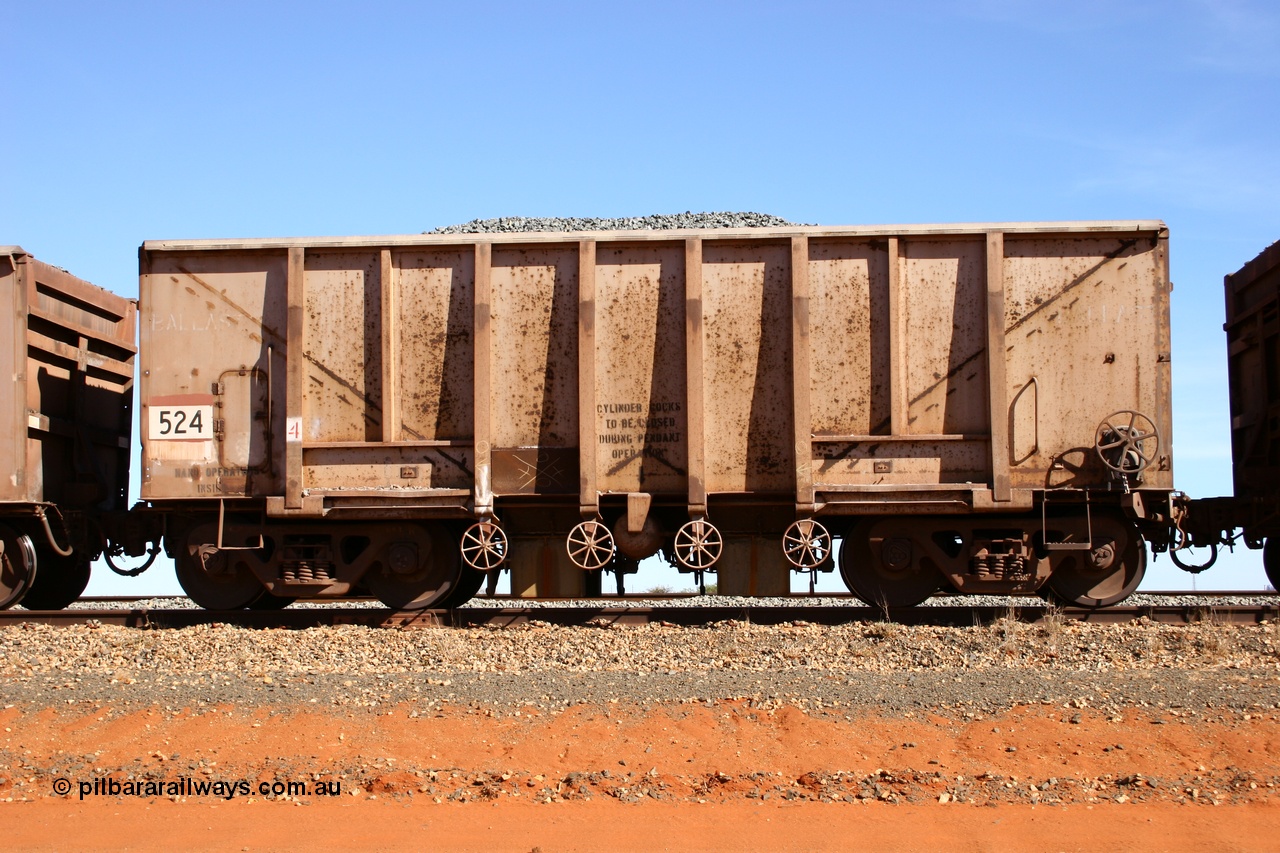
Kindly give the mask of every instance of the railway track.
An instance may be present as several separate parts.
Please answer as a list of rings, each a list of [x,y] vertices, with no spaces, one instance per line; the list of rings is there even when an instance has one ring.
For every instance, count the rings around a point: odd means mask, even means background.
[[[579,600],[550,601],[521,605],[522,598],[508,598],[509,606],[489,598],[483,605],[449,610],[397,611],[379,607],[358,606],[354,600],[323,607],[300,607],[274,611],[215,611],[184,607],[150,607],[143,598],[86,599],[79,608],[54,611],[0,610],[0,626],[25,623],[73,625],[93,622],[142,629],[178,628],[216,624],[265,629],[272,628],[300,629],[343,625],[394,628],[467,627],[505,628],[538,622],[567,626],[602,627],[656,624],[698,626],[731,620],[763,625],[802,623],[829,625],[882,621],[913,625],[972,626],[1011,618],[1028,624],[1060,619],[1112,625],[1142,619],[1169,624],[1187,624],[1211,621],[1227,624],[1255,624],[1280,618],[1280,598],[1258,594],[1272,599],[1263,603],[1240,603],[1239,599],[1253,597],[1252,593],[1144,593],[1142,604],[1093,610],[1075,607],[1055,607],[1031,598],[1017,604],[932,604],[920,607],[887,610],[858,604],[849,596],[821,596],[826,602],[841,597],[852,603],[805,604],[803,597],[786,604],[759,603],[689,605],[687,595],[635,597],[634,601],[614,598],[598,603]]]

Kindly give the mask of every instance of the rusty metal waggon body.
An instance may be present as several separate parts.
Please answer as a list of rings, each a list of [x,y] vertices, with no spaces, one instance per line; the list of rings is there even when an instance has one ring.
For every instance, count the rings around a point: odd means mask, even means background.
[[[1274,243],[1234,273],[1224,276],[1228,382],[1233,483],[1233,496],[1188,499],[1180,495],[1176,501],[1173,560],[1181,567],[1196,574],[1210,567],[1216,560],[1218,545],[1233,545],[1241,538],[1250,549],[1263,549],[1263,566],[1273,588],[1280,588],[1280,475],[1280,243]],[[1203,550],[1194,556],[1180,556],[1183,548],[1208,548],[1207,561]]]
[[[589,592],[602,570],[621,571],[658,552],[689,572],[717,571],[721,593],[785,593],[790,572],[838,569],[855,594],[886,606],[911,605],[943,587],[972,592],[1044,592],[1082,604],[1111,604],[1133,591],[1145,566],[1144,534],[1162,549],[1172,486],[1167,231],[1158,221],[670,231],[432,235],[354,238],[150,241],[140,249],[142,497],[168,515],[166,541],[186,590],[205,607],[240,607],[268,593],[274,601],[368,591],[395,607],[441,606],[466,600],[487,572],[510,567],[516,593],[546,595]]]
[[[107,548],[102,519],[126,512],[132,426],[136,304],[35,258],[17,246],[0,247],[0,322],[6,334],[0,337],[0,545],[0,608],[22,603],[31,608],[57,609],[75,600],[88,584],[91,562]]]
[[[1233,470],[1234,516],[1248,545],[1255,548],[1265,543],[1263,554],[1264,568],[1273,588],[1280,589],[1280,511],[1280,243],[1274,243],[1239,270],[1224,277]]]

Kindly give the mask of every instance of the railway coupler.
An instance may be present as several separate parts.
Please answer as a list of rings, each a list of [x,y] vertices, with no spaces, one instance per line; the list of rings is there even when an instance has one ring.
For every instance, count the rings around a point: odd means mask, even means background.
[[[100,532],[102,556],[108,567],[116,574],[128,577],[136,577],[151,567],[161,551],[165,528],[164,516],[139,503],[127,512],[110,513],[102,517]],[[123,567],[116,562],[126,557],[137,558],[146,556],[144,562],[131,568]]]
[[[1220,544],[1232,548],[1237,538],[1233,521],[1208,507],[1200,508],[1204,502],[1194,501],[1183,492],[1172,492],[1169,498],[1168,522],[1164,529],[1163,547],[1156,549],[1153,536],[1153,552],[1168,550],[1172,562],[1180,569],[1192,574],[1198,574],[1210,568],[1216,561]]]

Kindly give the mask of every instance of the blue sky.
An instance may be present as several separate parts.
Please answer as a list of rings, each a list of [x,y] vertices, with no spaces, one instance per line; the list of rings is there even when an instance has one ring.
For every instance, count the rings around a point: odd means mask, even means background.
[[[143,239],[415,232],[478,217],[509,215],[618,216],[689,210],[758,210],[801,222],[831,224],[1068,219],[1161,218],[1172,230],[1176,482],[1193,496],[1230,493],[1221,279],[1280,236],[1280,161],[1275,157],[1280,80],[1280,10],[1263,2],[1031,2],[980,0],[966,3],[433,3],[6,4],[7,46],[0,54],[0,93],[7,108],[0,148],[7,202],[0,209],[0,238],[122,294],[137,295],[136,250]],[[1258,587],[1263,579],[1257,555],[1245,554],[1200,577],[1200,587]],[[1148,571],[1147,589],[1186,586],[1190,580],[1161,557]],[[118,590],[173,583],[153,573]]]

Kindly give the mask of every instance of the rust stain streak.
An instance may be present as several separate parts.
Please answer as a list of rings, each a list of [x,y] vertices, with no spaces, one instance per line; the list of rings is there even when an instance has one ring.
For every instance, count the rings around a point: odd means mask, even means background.
[[[197,275],[184,268],[179,266],[181,272],[266,333],[283,346],[287,340],[282,334],[266,323],[263,318],[257,317],[230,298],[224,293],[203,280]],[[325,375],[355,395],[370,408],[380,413],[382,409],[380,405],[329,368],[308,352],[304,352],[303,357]],[[423,435],[402,423],[402,429],[414,438],[423,439]],[[377,426],[380,421],[365,414],[366,419]],[[349,405],[355,405],[340,394],[338,398]]]
[[[1138,238],[1122,241],[1119,247],[1083,273],[1052,297],[1048,299],[1029,312],[1012,325],[1006,328],[1006,335],[1016,330],[1031,319],[1057,302],[1100,270],[1137,244]]]
[[[473,471],[465,464],[465,458],[460,459],[456,459],[448,454],[440,450],[435,450],[436,454],[452,464],[468,476],[473,476]]]
[[[1046,300],[1006,329],[1006,334],[1011,333],[1067,295],[1070,291],[1082,284],[1112,261],[1137,244],[1138,239],[1122,241],[1121,245],[1096,264],[1078,276],[1054,296]],[[910,404],[917,404],[942,384],[956,375],[970,363],[985,353],[987,348],[983,347],[959,363],[938,380],[928,386],[920,393],[909,400]],[[872,432],[877,432],[890,426],[887,417],[872,428]],[[1033,334],[1041,330],[1035,329],[1027,334]]]
[[[285,336],[265,323],[263,318],[254,316],[252,312],[245,309],[227,296],[224,292],[217,289],[203,280],[197,275],[180,266],[177,268],[184,274],[247,319],[265,331],[278,342],[282,344],[286,342]]]

